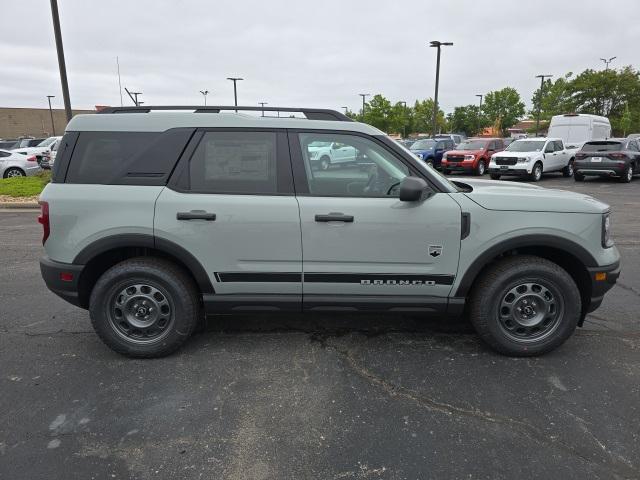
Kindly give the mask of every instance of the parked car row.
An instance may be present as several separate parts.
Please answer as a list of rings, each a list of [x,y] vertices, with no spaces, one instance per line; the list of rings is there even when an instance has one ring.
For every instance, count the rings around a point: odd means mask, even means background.
[[[24,176],[30,176],[42,171],[42,167],[38,164],[36,156],[32,154],[28,155],[24,155],[17,152],[0,149],[0,178],[8,178]]]
[[[61,136],[55,136],[46,138],[26,138],[11,140],[4,140],[0,141],[0,150],[8,151],[29,157],[34,156],[37,163],[42,169],[50,169],[53,164]]]

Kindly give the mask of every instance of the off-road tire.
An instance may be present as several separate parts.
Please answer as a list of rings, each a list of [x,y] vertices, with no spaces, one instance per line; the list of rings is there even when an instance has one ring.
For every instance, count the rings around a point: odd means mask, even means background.
[[[546,353],[558,347],[569,338],[577,326],[581,313],[581,296],[576,284],[568,272],[555,263],[539,257],[527,255],[517,255],[500,260],[489,267],[477,278],[469,300],[469,313],[470,319],[481,339],[499,353],[512,356],[534,356]],[[501,306],[514,286],[525,283],[541,284],[548,288],[561,298],[561,311],[556,317],[555,327],[537,341],[533,335],[530,340],[516,339],[502,326],[500,311]]]
[[[537,182],[541,180],[543,172],[543,167],[541,162],[536,162],[533,167],[532,170],[531,174],[529,176],[530,181]],[[537,173],[537,169],[539,169],[539,174]]]
[[[166,356],[178,349],[191,335],[201,320],[202,316],[198,291],[193,281],[183,269],[164,259],[149,257],[136,257],[119,263],[110,268],[98,279],[91,293],[89,310],[92,324],[97,334],[106,345],[116,352],[130,357],[149,358]],[[137,343],[132,338],[126,339],[116,326],[113,309],[118,307],[116,298],[119,292],[134,284],[150,285],[162,292],[161,296],[165,296],[169,306],[172,318],[157,340],[152,339],[147,343]]]
[[[566,167],[564,167],[562,171],[563,177],[568,178],[569,178],[575,175],[574,169],[573,164],[574,166],[574,161],[575,160],[571,159]]]

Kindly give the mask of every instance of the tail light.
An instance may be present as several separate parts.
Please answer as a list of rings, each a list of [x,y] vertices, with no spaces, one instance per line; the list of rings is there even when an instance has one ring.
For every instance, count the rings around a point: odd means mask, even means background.
[[[627,156],[623,153],[612,153],[608,155],[610,158],[619,160],[627,158],[625,157]]]
[[[50,225],[49,206],[48,202],[40,201],[39,204],[41,208],[41,213],[38,218],[38,222],[43,226],[43,236],[42,240],[43,246],[50,235]]]
[[[587,157],[588,156],[584,153],[578,153],[575,155],[575,159],[583,159]]]
[[[36,162],[37,160],[36,156],[34,155],[28,157],[27,156],[26,161],[32,162]]]

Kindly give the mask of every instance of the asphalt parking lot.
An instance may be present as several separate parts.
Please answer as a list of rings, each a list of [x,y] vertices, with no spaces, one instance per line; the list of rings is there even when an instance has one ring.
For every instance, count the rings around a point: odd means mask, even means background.
[[[624,261],[620,281],[598,309],[563,347],[541,358],[521,359],[501,357],[484,347],[467,325],[402,316],[216,317],[178,353],[160,360],[129,360],[114,353],[101,343],[91,329],[87,312],[69,305],[46,290],[38,268],[41,232],[34,212],[3,211],[0,220],[0,479],[142,479],[161,478],[256,479],[581,478],[640,478],[640,219],[640,178],[627,185],[607,180],[588,180],[582,184],[550,174],[539,185],[586,192],[612,205],[615,239]]]

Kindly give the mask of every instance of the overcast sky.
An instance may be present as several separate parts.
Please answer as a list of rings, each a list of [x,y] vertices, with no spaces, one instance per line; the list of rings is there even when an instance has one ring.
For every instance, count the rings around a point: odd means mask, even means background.
[[[435,69],[435,49],[426,47],[430,40],[452,41],[455,45],[442,50],[440,102],[446,113],[455,106],[478,102],[475,95],[508,86],[516,87],[528,105],[538,83],[535,74],[559,74],[604,66],[598,58],[617,56],[611,66],[640,65],[640,0],[517,0],[367,1],[193,0],[58,0],[73,108],[120,104],[116,60],[119,56],[122,86],[142,93],[146,104],[201,104],[200,90],[209,89],[208,104],[233,104],[233,88],[226,76],[245,77],[238,85],[240,105],[255,105],[262,100],[273,106],[298,106],[360,109],[360,93],[381,93],[393,101],[413,101],[433,96]],[[0,36],[0,106],[46,107],[46,95],[56,95],[54,106],[63,107],[49,0],[2,0],[2,32]],[[132,104],[124,93],[124,105]]]

